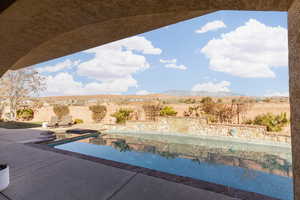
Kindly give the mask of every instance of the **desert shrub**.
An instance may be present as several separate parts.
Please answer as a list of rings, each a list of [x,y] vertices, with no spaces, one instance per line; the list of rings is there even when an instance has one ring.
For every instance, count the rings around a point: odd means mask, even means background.
[[[17,110],[17,118],[24,121],[28,121],[32,120],[34,116],[34,112],[33,110],[28,108],[29,109],[21,109]]]
[[[126,140],[119,140],[114,142],[113,141],[113,146],[121,152],[131,151],[131,150],[130,146],[126,143]]]
[[[191,104],[195,104],[197,102],[196,99],[190,98],[186,99],[180,99],[179,101],[180,103]]]
[[[220,97],[217,101],[217,103],[223,103],[223,101]]]
[[[214,100],[210,97],[203,97],[205,98],[201,99],[200,103],[204,104],[207,103],[212,103],[213,101]]]
[[[253,120],[249,119],[248,119],[244,121],[243,124],[252,125],[253,124]]]
[[[202,99],[201,102],[202,106],[201,104],[201,110],[206,114],[211,114],[211,115],[215,114],[216,105],[217,105],[213,100],[211,97],[206,97]]]
[[[264,101],[262,102],[270,103],[271,102],[271,98],[266,98],[262,100]]]
[[[116,123],[124,123],[127,121],[125,120],[130,120],[130,116],[131,118],[130,114],[134,111],[133,110],[125,109],[120,109],[120,110],[112,114],[111,116],[116,118]]]
[[[184,111],[184,116],[187,117],[200,117],[202,113],[201,111],[201,107],[198,105],[194,106],[189,106],[188,110],[186,111]]]
[[[169,159],[173,159],[179,156],[178,155],[177,153],[174,153],[166,151],[161,151],[163,152],[158,152],[156,153],[163,157]]]
[[[81,119],[77,119],[79,118],[75,119],[74,120],[74,124],[81,124],[85,122]]]
[[[176,116],[177,114],[177,112],[172,108],[174,107],[166,106],[164,108],[160,110],[160,116]]]
[[[275,115],[271,113],[269,113],[265,114],[256,116],[254,120],[248,120],[244,123],[249,124],[257,125],[266,126],[267,130],[267,131],[276,132],[280,132],[285,125],[287,125],[288,121],[289,121],[287,118],[286,113],[282,113],[278,115]]]
[[[53,110],[56,116],[60,119],[63,117],[68,115],[70,111],[69,112],[69,107],[65,105],[54,105],[53,108]]]
[[[93,105],[95,106],[90,106],[89,108],[92,112],[92,118],[95,122],[99,122],[103,120],[102,119],[106,116],[107,110],[106,106],[102,105]]]
[[[206,118],[207,116],[207,121],[210,123],[218,123],[219,122],[218,118],[214,115],[207,115]]]
[[[144,104],[143,107],[143,109],[146,115],[146,119],[149,120],[156,120],[156,119],[159,115],[160,114],[161,106],[160,104]]]

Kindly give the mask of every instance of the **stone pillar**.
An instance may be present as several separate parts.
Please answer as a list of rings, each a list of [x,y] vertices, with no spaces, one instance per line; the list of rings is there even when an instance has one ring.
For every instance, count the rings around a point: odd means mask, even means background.
[[[294,194],[295,200],[300,200],[300,0],[294,0],[294,1],[290,8],[288,12],[288,22],[289,30],[288,28],[289,46],[289,86],[290,94],[291,116],[291,124],[292,146],[293,165],[294,187]]]

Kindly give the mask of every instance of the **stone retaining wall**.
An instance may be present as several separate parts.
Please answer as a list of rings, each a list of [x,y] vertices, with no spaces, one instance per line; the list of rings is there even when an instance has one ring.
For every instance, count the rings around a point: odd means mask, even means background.
[[[106,128],[110,131],[140,132],[159,133],[177,133],[187,135],[194,135],[222,137],[230,137],[239,138],[247,140],[258,140],[276,142],[290,143],[290,136],[273,134],[268,133],[264,126],[241,125],[233,124],[210,124],[205,121],[207,120],[196,118],[190,118],[168,117],[162,117],[155,121],[127,121],[125,125],[106,125],[105,129]]]

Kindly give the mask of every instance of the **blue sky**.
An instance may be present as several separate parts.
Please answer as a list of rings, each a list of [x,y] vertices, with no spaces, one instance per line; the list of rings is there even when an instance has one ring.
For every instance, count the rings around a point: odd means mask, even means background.
[[[210,91],[214,92],[225,91],[255,96],[266,96],[288,95],[288,77],[287,22],[287,12],[260,12],[220,11],[148,32],[126,39],[92,49],[39,64],[35,66],[46,78],[48,86],[45,96],[58,95],[110,94],[142,94],[159,93],[169,90],[181,90]]]

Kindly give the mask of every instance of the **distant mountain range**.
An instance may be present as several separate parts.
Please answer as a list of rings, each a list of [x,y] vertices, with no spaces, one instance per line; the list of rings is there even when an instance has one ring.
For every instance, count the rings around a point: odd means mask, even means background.
[[[243,96],[245,95],[229,92],[213,92],[201,91],[197,91],[179,90],[169,90],[163,93],[164,94],[174,96],[206,96],[217,97],[234,96]]]

